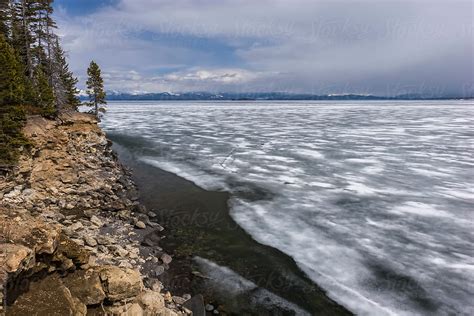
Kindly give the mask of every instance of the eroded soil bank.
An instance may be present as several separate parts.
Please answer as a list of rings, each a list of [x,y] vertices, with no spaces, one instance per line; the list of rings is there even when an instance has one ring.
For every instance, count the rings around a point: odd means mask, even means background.
[[[164,229],[138,200],[138,193],[126,170],[118,161],[111,148],[111,144],[97,124],[95,117],[85,114],[72,112],[62,114],[55,120],[48,120],[41,117],[29,117],[23,132],[32,144],[31,149],[24,149],[16,168],[0,174],[0,314],[13,315],[92,315],[191,315],[193,308],[203,308],[202,299],[196,298],[173,296],[160,280],[160,275],[168,269],[173,258],[157,246],[152,248],[143,245],[144,236],[165,235]],[[190,308],[186,308],[187,301],[192,301]],[[199,315],[199,310],[195,310],[194,315]]]

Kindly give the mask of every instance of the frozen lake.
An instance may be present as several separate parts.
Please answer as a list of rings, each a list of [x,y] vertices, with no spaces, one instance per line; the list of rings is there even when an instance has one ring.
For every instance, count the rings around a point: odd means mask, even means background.
[[[353,312],[366,315],[422,315],[474,314],[474,247],[474,102],[465,101],[377,102],[112,102],[102,124],[107,132],[143,138],[154,145],[153,154],[145,147],[140,160],[190,180],[203,188],[228,191],[232,194],[231,215],[258,242],[277,248],[292,257],[308,276],[327,291],[332,298]]]

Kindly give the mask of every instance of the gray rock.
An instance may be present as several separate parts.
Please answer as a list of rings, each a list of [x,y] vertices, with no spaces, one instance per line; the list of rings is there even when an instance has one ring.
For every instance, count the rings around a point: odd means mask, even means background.
[[[99,251],[100,251],[105,254],[108,254],[109,253],[109,249],[105,246],[103,245],[99,245],[98,247]]]
[[[158,277],[159,276],[165,272],[165,267],[160,265],[156,267],[155,267],[154,271],[154,275]]]
[[[184,307],[192,311],[192,315],[195,316],[204,316],[207,314],[206,313],[203,296],[199,294],[186,301],[183,305]]]
[[[177,296],[173,296],[172,299],[174,302],[175,303],[181,305],[183,305],[186,300],[182,297]]]
[[[187,300],[191,299],[191,295],[189,294],[185,294],[182,296],[185,301],[189,301]]]
[[[85,242],[88,246],[93,247],[97,246],[97,242],[94,238],[90,236],[86,236],[85,238],[84,236],[84,240]]]
[[[172,257],[167,254],[163,254],[160,258],[163,263],[166,264],[170,264],[172,261]]]
[[[90,219],[91,222],[95,225],[99,227],[102,227],[103,225],[102,221],[96,216],[94,214]]]
[[[210,311],[209,312],[214,310],[215,309],[213,305],[211,304],[207,304],[205,307],[206,311]]]

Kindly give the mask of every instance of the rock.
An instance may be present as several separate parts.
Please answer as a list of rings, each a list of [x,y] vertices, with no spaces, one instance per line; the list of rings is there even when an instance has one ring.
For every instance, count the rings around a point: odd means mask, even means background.
[[[108,248],[111,249],[116,256],[122,257],[126,257],[128,255],[128,251],[121,247],[121,246],[117,246],[113,245]]]
[[[155,292],[150,290],[146,290],[136,299],[143,308],[146,315],[155,315],[162,311],[165,307],[165,305],[164,298],[157,292]]]
[[[170,292],[169,291],[165,293],[163,298],[165,299],[163,300],[169,303],[173,302],[172,301],[172,296]]]
[[[207,312],[208,310],[209,312],[214,310],[214,306],[211,304],[206,304],[205,308]]]
[[[59,241],[57,249],[54,253],[53,258],[54,261],[63,261],[65,257],[73,260],[74,264],[80,266],[89,263],[90,257],[89,253],[85,249],[74,242],[68,238],[64,235],[61,235]]]
[[[144,315],[143,310],[139,304],[138,303],[134,303],[132,304],[124,304],[119,305],[107,306],[103,309],[105,309],[105,315],[122,316],[142,316]]]
[[[97,242],[94,238],[90,236],[86,236],[85,238],[84,236],[84,240],[87,245],[93,247],[97,246]]]
[[[80,239],[71,239],[71,240],[80,246],[84,246],[85,243],[84,240]]]
[[[151,286],[151,288],[152,290],[159,293],[164,287],[162,283],[158,280],[154,280]]]
[[[68,288],[62,284],[58,276],[49,276],[38,282],[34,282],[30,284],[29,291],[18,297],[18,298],[12,306],[8,308],[8,315],[50,315],[54,316],[69,315],[73,315],[82,316],[86,315],[87,311],[86,305],[84,304],[77,298],[72,296]]]
[[[169,265],[172,261],[172,257],[167,254],[163,254],[160,258],[163,263]]]
[[[77,222],[69,226],[69,230],[70,229],[74,231],[77,231],[83,229],[83,224],[81,222]]]
[[[141,221],[137,221],[135,224],[135,227],[141,229],[145,229],[146,227],[145,223]]]
[[[125,316],[139,316],[144,315],[144,313],[143,309],[139,304],[135,303],[134,303],[127,309],[124,315]]]
[[[183,305],[186,300],[182,297],[177,296],[173,296],[172,299],[174,302],[175,303],[181,305]]]
[[[109,245],[114,243],[114,241],[112,237],[104,235],[98,235],[96,239],[99,245]]]
[[[99,273],[101,281],[102,281],[104,290],[108,299],[112,301],[116,301],[120,300],[127,299],[137,296],[141,291],[143,289],[143,285],[139,271],[128,269],[121,269],[117,267],[113,266],[106,266],[100,268]]]
[[[31,249],[20,245],[8,244],[0,244],[0,262],[5,269],[7,273],[12,273],[26,269],[30,268],[34,263],[34,255]]]
[[[156,266],[153,271],[155,276],[157,277],[164,273],[165,271],[165,267],[160,265],[158,266]]]
[[[189,301],[187,300],[191,299],[191,295],[189,294],[185,294],[182,296],[185,301]]]
[[[73,296],[77,297],[80,301],[86,305],[93,305],[102,303],[106,296],[103,290],[100,278],[98,272],[93,270],[86,271],[78,271],[74,273],[69,275],[63,279],[63,282],[70,291]]]
[[[179,315],[174,311],[168,308],[166,308],[156,316],[180,316],[181,314]]]
[[[133,265],[129,262],[124,260],[122,260],[119,265],[119,267],[124,268],[133,269]]]
[[[93,209],[87,209],[89,210],[84,210],[83,212],[85,217],[86,216],[88,218],[90,218],[98,211]]]
[[[91,222],[95,225],[99,227],[102,227],[103,225],[102,221],[96,216],[94,214],[90,219]]]
[[[66,271],[70,270],[75,266],[73,260],[68,258],[65,258],[62,262],[60,267],[62,271]],[[53,268],[55,267],[50,267]]]
[[[184,307],[192,311],[192,315],[195,316],[206,316],[206,312],[204,302],[203,295],[199,294],[186,301],[183,305]]]

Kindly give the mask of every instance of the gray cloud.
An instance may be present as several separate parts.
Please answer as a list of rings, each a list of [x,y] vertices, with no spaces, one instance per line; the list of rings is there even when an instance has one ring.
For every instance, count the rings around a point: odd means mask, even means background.
[[[90,58],[100,61],[107,76],[109,89],[135,91],[183,91],[198,90],[221,91],[276,91],[326,93],[369,93],[390,95],[415,92],[433,95],[451,93],[465,95],[473,92],[473,14],[471,1],[380,0],[376,1],[244,0],[122,0],[116,7],[108,7],[86,17],[71,17],[64,11],[57,12],[64,41],[70,53],[72,67],[82,76]],[[232,67],[219,61],[232,50]],[[210,45],[208,50],[201,48],[211,41],[228,48],[222,51]]]

